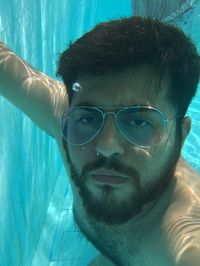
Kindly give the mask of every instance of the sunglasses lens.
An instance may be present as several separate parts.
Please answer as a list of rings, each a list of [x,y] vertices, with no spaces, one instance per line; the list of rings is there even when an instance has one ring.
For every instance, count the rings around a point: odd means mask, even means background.
[[[127,108],[123,109],[118,113],[117,118],[117,125],[121,133],[127,140],[136,145],[145,147],[152,146],[158,143],[161,139],[163,135],[165,122],[161,113],[157,110],[152,108],[142,107],[134,107],[132,108]],[[61,122],[63,135],[68,142],[69,143],[75,145],[82,145],[88,142],[94,138],[100,131],[103,125],[103,115],[101,111],[95,108],[87,107],[73,107],[75,108],[70,108],[68,114],[63,115]]]
[[[77,108],[71,108],[67,114],[63,116],[61,122],[63,135],[65,138],[70,144],[79,145],[86,143],[96,136],[101,128],[103,121],[103,116],[101,112],[96,109],[90,108],[79,108],[75,107]]]
[[[120,131],[128,140],[134,144],[141,146],[147,147],[148,146],[152,146],[158,143],[161,139],[163,135],[164,129],[164,121],[162,116],[160,112],[154,109],[144,108],[139,107],[141,108],[128,108],[121,111],[118,115],[117,123]]]

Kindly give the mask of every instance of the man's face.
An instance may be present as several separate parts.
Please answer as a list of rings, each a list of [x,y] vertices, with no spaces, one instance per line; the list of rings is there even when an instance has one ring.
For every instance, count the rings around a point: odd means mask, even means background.
[[[170,121],[166,126],[162,140],[156,146],[145,148],[137,146],[132,144],[122,136],[116,126],[112,115],[108,115],[105,120],[105,123],[101,133],[88,143],[82,146],[75,146],[63,141],[67,159],[71,173],[72,183],[77,189],[74,193],[81,197],[85,209],[91,219],[108,224],[123,223],[128,221],[141,212],[145,204],[149,203],[162,194],[167,187],[173,175],[176,163],[180,155],[181,139],[177,139],[176,130],[176,124],[175,120]],[[170,102],[167,96],[169,81],[167,75],[160,85],[161,87],[160,93],[150,93],[149,87],[158,86],[149,67],[145,67],[135,70],[128,70],[115,74],[109,74],[97,76],[79,77],[78,82],[82,87],[82,91],[74,94],[71,106],[84,105],[87,103],[91,106],[100,107],[105,111],[115,112],[117,107],[123,107],[135,105],[150,105],[160,110],[164,114],[166,118],[170,118],[176,115],[176,110]],[[113,172],[124,179],[119,178],[111,182],[106,174],[111,175]],[[107,107],[113,107],[113,110],[106,108]],[[107,177],[108,181],[102,182],[102,179],[106,180]],[[95,179],[100,177],[100,182]],[[101,156],[96,156],[98,152]]]

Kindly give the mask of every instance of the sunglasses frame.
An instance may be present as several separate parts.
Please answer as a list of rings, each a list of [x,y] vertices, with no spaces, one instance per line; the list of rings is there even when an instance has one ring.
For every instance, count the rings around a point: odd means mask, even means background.
[[[167,126],[168,122],[174,119],[176,119],[180,117],[184,117],[182,116],[184,115],[178,114],[169,118],[166,118],[164,114],[158,109],[152,106],[148,105],[132,105],[134,106],[124,107],[107,107],[103,106],[98,107],[90,106],[79,106],[69,107],[63,114],[60,119],[60,126],[63,138],[71,145],[76,146],[81,146],[86,144],[93,140],[101,131],[104,126],[105,122],[105,119],[106,115],[110,114],[114,115],[114,118],[115,124],[122,136],[129,142],[133,145],[144,148],[148,148],[156,145],[160,142],[163,136],[161,136],[160,140],[156,143],[152,145],[148,145],[143,146],[133,142],[126,136],[120,128],[117,122],[117,117],[119,114],[121,112],[128,109],[144,109],[153,110],[159,113],[164,123],[164,128]],[[98,111],[102,114],[103,119],[102,124],[100,128],[97,132],[92,138],[87,141],[83,143],[79,144],[70,143],[66,138],[63,133],[63,129],[62,122],[64,117],[68,116],[69,110],[74,109],[78,109],[76,108],[81,108],[94,109]],[[99,108],[113,108],[111,109],[116,108],[121,110],[119,110],[114,112],[104,111]]]

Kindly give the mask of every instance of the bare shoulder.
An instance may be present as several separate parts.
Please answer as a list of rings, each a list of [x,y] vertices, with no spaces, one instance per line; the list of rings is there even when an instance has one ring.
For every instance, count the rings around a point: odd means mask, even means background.
[[[195,265],[193,266],[199,265],[200,255],[200,188],[200,174],[194,169],[185,160],[181,159],[177,165],[175,174],[176,184],[173,191],[168,209],[167,209],[163,218],[162,229],[166,240],[167,246],[170,252],[175,259],[177,264],[175,265]]]
[[[176,172],[176,173],[180,173],[184,174],[185,177],[186,173],[188,175],[189,173],[189,176],[191,172],[192,173],[196,175],[200,176],[200,172],[199,174],[187,161],[182,158],[181,157],[177,165]]]
[[[174,189],[171,198],[171,203],[170,208],[175,211],[176,215],[179,213],[182,218],[183,216],[183,212],[192,214],[195,208],[198,208],[200,212],[200,175],[188,162],[181,158],[178,163],[176,168],[174,177],[175,183]],[[199,218],[200,220],[200,216],[199,214]]]
[[[177,179],[177,187],[182,186],[180,187],[185,187],[186,191],[187,189],[189,193],[190,191],[190,195],[198,198],[199,200],[200,198],[200,173],[199,173],[187,162],[183,159],[181,158],[178,163],[176,169],[175,176]]]

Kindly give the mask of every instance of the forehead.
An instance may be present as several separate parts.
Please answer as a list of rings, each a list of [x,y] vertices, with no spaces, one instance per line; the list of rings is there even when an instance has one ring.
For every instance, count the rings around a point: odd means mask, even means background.
[[[170,103],[168,96],[168,91],[170,84],[168,76],[165,74],[161,82],[160,82],[151,68],[147,66],[145,66],[135,69],[128,69],[120,72],[114,73],[109,73],[101,75],[84,75],[79,77],[77,81],[82,86],[82,91],[74,94],[72,102],[72,106],[87,103],[94,106],[111,106],[115,107],[120,106],[128,106],[140,104],[145,105],[151,105],[158,108],[162,106],[164,110]]]

